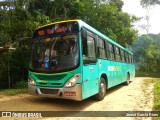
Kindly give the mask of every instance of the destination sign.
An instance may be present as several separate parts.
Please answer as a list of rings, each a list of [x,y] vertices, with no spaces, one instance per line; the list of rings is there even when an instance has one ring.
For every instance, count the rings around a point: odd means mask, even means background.
[[[78,32],[78,23],[76,22],[63,22],[65,23],[61,23],[49,25],[36,30],[33,36],[33,38],[35,38],[43,36],[55,34],[66,33],[74,32]]]

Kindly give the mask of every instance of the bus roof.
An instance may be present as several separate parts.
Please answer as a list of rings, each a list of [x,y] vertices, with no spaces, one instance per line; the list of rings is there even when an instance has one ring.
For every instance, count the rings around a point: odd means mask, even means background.
[[[78,22],[80,26],[80,27],[84,27],[96,34],[100,37],[106,40],[120,48],[131,54],[133,54],[133,53],[120,45],[111,39],[109,38],[105,35],[101,33],[86,23],[81,20],[75,19],[77,20],[67,20],[55,22],[48,24],[47,24],[43,26],[38,27],[36,30],[47,26],[56,24],[60,23],[71,22]]]
[[[36,30],[47,26],[56,24],[68,22],[78,22],[82,20],[80,20],[76,19],[78,20],[67,20],[55,22],[41,26],[37,28],[36,29]]]

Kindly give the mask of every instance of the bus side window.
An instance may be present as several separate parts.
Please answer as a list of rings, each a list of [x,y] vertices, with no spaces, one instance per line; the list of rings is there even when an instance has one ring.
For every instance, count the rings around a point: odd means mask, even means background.
[[[109,42],[106,41],[105,44],[106,42],[105,46],[106,44],[105,49],[106,47],[106,55],[107,59],[110,59],[110,55],[109,48]]]
[[[121,61],[121,57],[120,48],[118,48],[118,53],[119,61]]]
[[[130,63],[130,54],[128,54],[128,63]]]
[[[124,54],[125,61],[127,64],[127,53],[125,51]]]
[[[133,55],[131,55],[131,64],[133,64]]]
[[[125,62],[128,63],[129,63],[128,54],[129,53],[125,52]]]
[[[95,46],[95,42],[94,38],[88,35],[87,36],[87,49],[88,57],[91,58],[96,58]]]
[[[103,40],[100,38],[98,38],[98,55],[100,58],[104,58],[105,59],[106,58],[106,54],[105,47],[104,40]]]
[[[120,50],[121,54],[121,58],[122,62],[125,62],[124,57],[124,52],[121,48]]]
[[[115,60],[114,47],[115,46],[109,43],[110,58],[111,60]]]
[[[83,48],[82,46],[83,50],[83,55],[86,55],[87,57],[87,30],[84,28],[82,28],[82,42]]]
[[[132,64],[132,56],[133,55],[129,54],[129,63]]]
[[[132,64],[134,64],[134,56],[132,54]]]
[[[122,63],[122,57],[121,48],[119,48],[120,60]]]
[[[83,52],[83,60],[84,64],[96,63],[96,59],[97,61],[96,56],[96,51],[95,42],[95,38],[87,34],[82,34],[82,38]]]
[[[115,53],[116,61],[120,61],[120,55],[119,48],[115,46]]]
[[[113,51],[112,49],[113,53],[113,60],[116,61],[116,53],[115,46],[113,44],[112,47]]]

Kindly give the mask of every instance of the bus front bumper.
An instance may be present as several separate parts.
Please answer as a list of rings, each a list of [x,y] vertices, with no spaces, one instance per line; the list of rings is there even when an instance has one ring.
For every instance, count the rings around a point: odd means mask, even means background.
[[[82,99],[82,85],[80,84],[76,84],[75,86],[68,88],[59,88],[43,87],[30,85],[28,82],[28,90],[29,94],[43,97],[59,98],[62,99],[69,99],[79,101],[83,100]]]

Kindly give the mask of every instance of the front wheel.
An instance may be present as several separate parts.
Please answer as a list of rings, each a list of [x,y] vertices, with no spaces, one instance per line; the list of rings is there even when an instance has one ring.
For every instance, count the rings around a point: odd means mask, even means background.
[[[103,100],[106,94],[106,82],[104,78],[102,77],[100,81],[99,90],[99,94],[98,92],[95,96],[95,99],[99,101]]]

